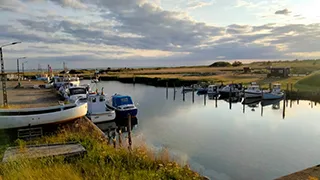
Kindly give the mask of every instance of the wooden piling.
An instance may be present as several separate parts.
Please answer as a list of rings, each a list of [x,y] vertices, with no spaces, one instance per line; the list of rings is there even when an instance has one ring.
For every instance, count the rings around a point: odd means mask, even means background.
[[[272,83],[269,83],[269,92],[273,91],[272,90]]]
[[[185,94],[184,85],[183,87],[183,91],[182,89],[183,97],[183,101],[185,101]]]
[[[232,107],[231,99],[232,95],[232,90],[230,86],[229,91],[229,108],[231,111]]]
[[[299,105],[300,96],[299,95],[299,90],[297,90],[297,98],[296,96],[297,100],[297,104]]]
[[[290,96],[292,100],[293,90],[293,84],[291,82],[290,87]]]
[[[204,94],[204,104],[206,107],[206,100],[207,94]]]
[[[118,135],[119,143],[119,147],[122,147],[122,132],[121,128],[118,128]]]
[[[133,76],[133,85],[135,85],[135,76]]]
[[[261,117],[263,117],[263,113],[264,107],[263,108],[262,104],[260,104],[261,106]]]
[[[284,93],[283,102],[283,120],[285,118],[285,114],[286,102],[286,93]]]
[[[116,133],[117,132],[113,131],[112,136],[112,140],[114,148],[116,148]]]
[[[168,82],[166,82],[166,99],[168,99]]]
[[[127,126],[128,130],[128,146],[129,144],[128,148],[131,152],[132,148],[132,144],[131,129],[131,116],[132,115],[128,114],[128,128]]]
[[[215,106],[217,109],[218,105],[218,96],[216,96],[215,99]]]
[[[192,101],[194,104],[194,91],[195,91],[194,87],[192,87]]]
[[[173,85],[174,87],[173,92],[174,90],[173,95],[173,99],[175,102],[176,96],[176,88],[174,83]]]

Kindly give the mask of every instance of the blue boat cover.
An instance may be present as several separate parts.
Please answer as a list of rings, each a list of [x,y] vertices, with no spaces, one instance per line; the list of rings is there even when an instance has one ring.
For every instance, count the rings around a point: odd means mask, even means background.
[[[112,102],[114,107],[117,107],[122,105],[133,104],[133,102],[130,96],[116,95],[112,97]]]

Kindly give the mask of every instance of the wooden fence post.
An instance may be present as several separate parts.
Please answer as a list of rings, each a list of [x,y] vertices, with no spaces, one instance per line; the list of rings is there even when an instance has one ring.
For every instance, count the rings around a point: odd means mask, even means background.
[[[129,147],[128,148],[131,152],[132,148],[132,144],[131,129],[131,116],[132,115],[128,114],[128,141]]]

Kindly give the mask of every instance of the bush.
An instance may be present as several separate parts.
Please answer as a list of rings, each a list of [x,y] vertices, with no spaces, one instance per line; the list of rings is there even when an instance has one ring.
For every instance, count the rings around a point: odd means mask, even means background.
[[[234,67],[241,66],[243,65],[242,62],[238,61],[236,61],[232,63],[233,68]]]
[[[228,62],[224,62],[222,61],[220,62],[216,62],[210,65],[209,67],[228,67],[232,65]]]

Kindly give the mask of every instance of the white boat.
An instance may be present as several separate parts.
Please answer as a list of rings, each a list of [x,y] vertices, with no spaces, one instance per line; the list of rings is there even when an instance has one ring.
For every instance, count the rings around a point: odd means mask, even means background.
[[[217,96],[219,94],[220,88],[218,85],[209,85],[207,89],[208,89],[207,92],[208,95],[211,96]]]
[[[79,86],[80,84],[80,78],[78,77],[74,77],[66,76],[62,77],[56,76],[52,78],[52,82],[54,87],[57,88],[58,88],[63,85],[66,84],[71,84],[73,86]]]
[[[189,92],[194,90],[195,91],[199,91],[197,90],[201,88],[201,86],[197,84],[194,84],[190,86],[183,86],[182,92]]]
[[[107,98],[103,93],[99,94],[98,93],[96,94],[89,94],[88,99],[88,110],[87,117],[94,123],[99,123],[109,121],[115,120],[116,116],[115,110],[109,109],[106,105]]]
[[[248,86],[248,87],[244,92],[244,97],[247,98],[259,98],[260,96],[260,99],[262,95],[262,91],[259,86],[260,85],[258,85],[254,82],[252,83],[250,83],[252,84]]]
[[[240,96],[243,90],[242,88],[243,88],[241,84],[230,84],[224,87],[220,90],[219,89],[220,98],[225,98],[230,96],[232,97],[236,96]]]
[[[48,124],[61,123],[69,121],[85,116],[87,112],[87,102],[77,101],[74,103],[65,105],[63,104],[56,106],[41,108],[14,109],[0,109],[0,129],[8,129],[28,127]]]
[[[263,100],[267,100],[282,99],[284,95],[284,94],[281,90],[281,85],[279,84],[274,84],[271,92],[263,92],[262,97]]]
[[[85,99],[89,96],[88,95],[89,88],[85,86],[72,86],[74,87],[70,87],[65,90],[66,95],[65,95],[70,102],[74,102],[78,99]]]

